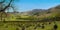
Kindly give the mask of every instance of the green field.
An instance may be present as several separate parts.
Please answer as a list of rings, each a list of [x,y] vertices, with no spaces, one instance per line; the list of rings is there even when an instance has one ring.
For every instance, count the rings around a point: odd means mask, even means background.
[[[53,23],[52,21],[50,25],[49,22],[32,22],[30,21],[31,22],[21,21],[8,21],[4,22],[0,21],[0,30],[53,30],[54,25],[54,21]],[[60,30],[60,21],[56,21],[55,23],[56,23],[58,27],[57,30]],[[44,23],[44,29],[41,28],[43,27],[41,27],[43,23]]]

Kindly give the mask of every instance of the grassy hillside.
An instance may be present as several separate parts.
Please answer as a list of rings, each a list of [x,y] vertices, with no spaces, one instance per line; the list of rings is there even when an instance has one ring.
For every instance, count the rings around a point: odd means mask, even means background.
[[[60,18],[60,5],[56,6],[57,7],[49,8],[49,9],[35,9],[31,11],[28,11],[28,12],[23,12],[23,13],[9,13],[7,14],[7,18],[5,14],[2,15],[3,16],[2,18],[3,18],[4,21],[4,16],[6,21],[16,21],[17,20],[18,21],[18,20],[44,20],[44,19],[48,19],[49,21],[50,19],[53,20],[54,18],[58,19],[58,18]],[[0,18],[1,18],[1,15],[0,15]],[[0,14],[1,14],[1,13]]]

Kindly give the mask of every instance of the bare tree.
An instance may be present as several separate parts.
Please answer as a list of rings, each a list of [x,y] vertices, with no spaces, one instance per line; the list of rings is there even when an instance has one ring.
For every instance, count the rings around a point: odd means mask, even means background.
[[[0,15],[1,15],[1,20],[2,20],[2,15],[5,14],[7,16],[7,13],[5,12],[7,8],[8,9],[9,7],[12,7],[13,8],[13,6],[11,6],[11,3],[13,2],[13,0],[9,0],[10,1],[8,4],[6,3],[8,5],[4,6],[4,4],[6,0],[4,0],[0,2],[0,13],[1,13]],[[4,7],[3,6],[4,6]]]

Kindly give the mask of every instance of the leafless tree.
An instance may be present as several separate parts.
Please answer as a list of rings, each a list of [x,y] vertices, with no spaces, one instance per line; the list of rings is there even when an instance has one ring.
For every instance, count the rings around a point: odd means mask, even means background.
[[[6,9],[10,8],[8,7],[14,8],[12,5],[11,7],[13,0],[9,0],[9,3],[4,3],[7,2],[5,1],[7,0],[4,0],[0,2],[0,11],[1,15],[0,13],[1,17],[1,22],[2,20],[2,16],[4,13],[7,17],[7,15],[6,11],[5,13]],[[6,6],[4,5],[5,4],[3,3],[8,4]]]

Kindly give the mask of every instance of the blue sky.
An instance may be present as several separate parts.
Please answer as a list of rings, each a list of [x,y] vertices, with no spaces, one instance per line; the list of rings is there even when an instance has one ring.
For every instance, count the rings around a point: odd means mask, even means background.
[[[18,11],[22,12],[27,11],[29,11],[33,9],[46,9],[56,6],[60,4],[60,0],[20,0],[15,2],[16,4],[17,9],[18,7]]]

